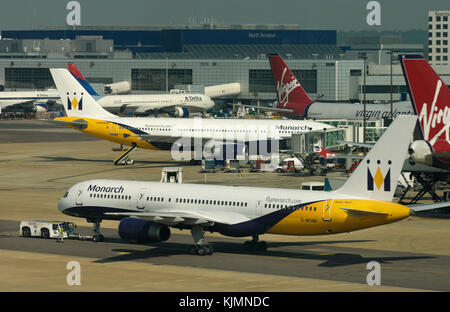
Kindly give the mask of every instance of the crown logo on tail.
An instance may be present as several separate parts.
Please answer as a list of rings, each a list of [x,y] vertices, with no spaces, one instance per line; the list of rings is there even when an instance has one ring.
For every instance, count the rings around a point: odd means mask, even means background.
[[[387,162],[389,166],[387,173],[383,176],[383,174],[380,168],[381,161],[377,160],[378,165],[374,175],[372,173],[369,167],[370,161],[371,160],[367,160],[367,190],[370,191],[374,191],[376,186],[377,190],[381,190],[382,186],[384,186],[383,190],[387,192],[391,191],[391,182],[390,165],[393,163],[390,160]]]
[[[67,104],[68,110],[82,110],[83,108],[83,94],[82,92],[79,98],[78,100],[75,92],[74,94],[74,97],[71,99],[70,100],[69,93],[67,93]]]

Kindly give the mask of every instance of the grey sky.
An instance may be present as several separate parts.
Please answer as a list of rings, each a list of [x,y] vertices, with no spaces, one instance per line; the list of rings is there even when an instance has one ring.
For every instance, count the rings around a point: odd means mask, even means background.
[[[368,30],[393,30],[426,29],[428,10],[450,10],[450,0],[378,0],[381,6],[381,26],[369,26],[366,22],[366,17],[369,12],[365,7],[370,0],[218,0],[77,0],[81,5],[81,25],[185,25],[190,23],[190,18],[194,17],[197,24],[203,19],[213,17],[221,24],[297,24],[306,29]],[[0,11],[0,29],[19,29],[31,27],[54,26],[66,26],[66,5],[70,0],[7,0],[7,4]]]

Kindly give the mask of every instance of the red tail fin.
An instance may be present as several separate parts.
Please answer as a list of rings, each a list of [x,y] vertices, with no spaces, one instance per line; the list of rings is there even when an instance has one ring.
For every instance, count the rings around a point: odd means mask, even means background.
[[[436,153],[446,152],[450,152],[450,133],[449,129],[450,125],[450,91],[447,86],[423,57],[415,55],[401,55],[400,60],[407,85],[408,84],[413,107],[419,117],[423,138],[430,143]]]
[[[292,109],[294,111],[294,115],[299,116],[304,116],[307,106],[313,102],[308,96],[296,78],[292,73],[279,55],[270,55],[269,58],[274,79],[279,103],[278,108]]]

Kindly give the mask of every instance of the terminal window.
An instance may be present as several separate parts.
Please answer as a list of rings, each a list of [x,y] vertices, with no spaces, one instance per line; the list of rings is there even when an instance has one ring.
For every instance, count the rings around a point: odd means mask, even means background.
[[[166,75],[168,78],[168,89],[174,89],[175,85],[180,84],[192,84],[192,69],[168,69],[166,74],[166,69],[132,69],[131,77],[133,90],[160,91],[166,91]]]
[[[275,85],[272,74],[271,70],[257,70],[249,70],[249,92],[275,92]],[[307,93],[317,93],[317,70],[292,70],[292,72],[298,80]]]
[[[5,68],[5,88],[21,88],[38,89],[42,89],[55,88],[55,86],[52,77],[48,68]]]

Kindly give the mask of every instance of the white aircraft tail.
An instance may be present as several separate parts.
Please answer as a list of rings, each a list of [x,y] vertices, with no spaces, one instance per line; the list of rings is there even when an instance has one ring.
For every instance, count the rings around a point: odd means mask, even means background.
[[[369,199],[384,201],[392,201],[393,197],[403,165],[407,155],[408,149],[417,121],[417,116],[398,116],[358,166],[342,187],[335,191],[337,193]]]
[[[49,69],[61,98],[65,111],[68,117],[92,117],[96,116],[107,117],[118,117],[110,113],[101,107],[79,82],[72,76],[68,70],[61,68]]]

